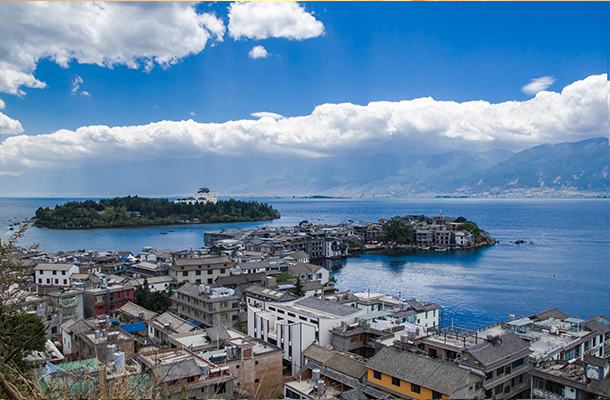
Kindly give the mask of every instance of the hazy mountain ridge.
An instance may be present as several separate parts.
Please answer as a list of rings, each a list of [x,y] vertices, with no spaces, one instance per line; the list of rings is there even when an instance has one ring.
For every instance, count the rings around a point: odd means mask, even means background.
[[[538,193],[548,195],[593,194],[597,195],[608,193],[610,188],[609,170],[610,156],[607,138],[595,138],[578,142],[540,145],[514,154],[502,149],[478,154],[458,151],[434,155],[402,155],[390,154],[362,157],[355,160],[340,160],[344,169],[358,173],[360,178],[341,182],[343,173],[335,173],[337,160],[322,162],[317,166],[320,171],[324,170],[323,175],[313,178],[309,175],[296,174],[287,179],[274,179],[252,185],[241,185],[228,190],[231,194],[250,195],[302,196],[317,195],[348,197],[391,196],[476,195],[513,195],[517,194],[532,195]],[[378,170],[387,170],[388,164],[399,169],[380,178]],[[367,174],[367,166],[379,165],[374,173]]]

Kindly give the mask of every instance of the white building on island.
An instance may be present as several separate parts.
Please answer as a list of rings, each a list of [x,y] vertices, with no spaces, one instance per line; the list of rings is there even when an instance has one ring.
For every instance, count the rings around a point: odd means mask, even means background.
[[[190,204],[203,203],[210,203],[217,204],[217,191],[211,191],[207,188],[200,188],[196,194],[192,197],[181,199],[176,200],[173,202],[180,203]]]

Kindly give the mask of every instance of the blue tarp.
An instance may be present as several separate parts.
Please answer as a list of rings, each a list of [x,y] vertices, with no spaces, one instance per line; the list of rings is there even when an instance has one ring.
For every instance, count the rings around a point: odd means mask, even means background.
[[[119,328],[123,329],[125,332],[130,333],[148,330],[143,322],[138,322],[136,323],[120,325]]]
[[[185,319],[190,323],[196,326],[200,327],[202,325],[201,323],[194,320],[190,318]]]

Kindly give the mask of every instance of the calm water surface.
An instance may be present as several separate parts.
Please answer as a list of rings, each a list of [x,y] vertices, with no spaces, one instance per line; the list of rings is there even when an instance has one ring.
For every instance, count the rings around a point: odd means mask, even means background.
[[[610,315],[610,199],[573,200],[555,199],[551,200],[441,199],[256,199],[272,205],[282,213],[282,218],[273,222],[129,228],[93,230],[45,230],[30,228],[20,244],[40,243],[40,250],[47,251],[84,249],[140,251],[145,246],[174,249],[199,248],[203,245],[203,232],[231,227],[248,228],[261,225],[294,225],[305,219],[314,223],[335,223],[348,220],[371,221],[396,215],[414,214],[460,216],[474,221],[500,243],[495,246],[475,251],[438,253],[423,253],[396,255],[367,255],[348,259],[333,267],[339,290],[367,291],[411,297],[438,303],[445,308],[444,323],[470,328],[474,328],[507,319],[508,314],[527,315],[555,307],[572,316],[587,318],[601,314]],[[10,222],[32,218],[37,208],[62,204],[71,199],[0,199],[0,235],[4,240],[11,234],[7,227]],[[519,239],[535,243],[516,245],[509,242]],[[162,236],[170,228],[177,231]]]

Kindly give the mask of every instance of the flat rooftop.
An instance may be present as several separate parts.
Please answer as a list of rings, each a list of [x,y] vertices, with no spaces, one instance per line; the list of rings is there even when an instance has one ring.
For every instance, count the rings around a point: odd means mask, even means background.
[[[313,391],[316,384],[312,379],[308,379],[299,381],[297,380],[291,382],[285,383],[285,386],[294,390],[312,397],[313,398],[323,398],[327,399],[332,398],[342,393],[340,390],[333,386],[326,385],[325,390],[322,395],[314,395]]]

